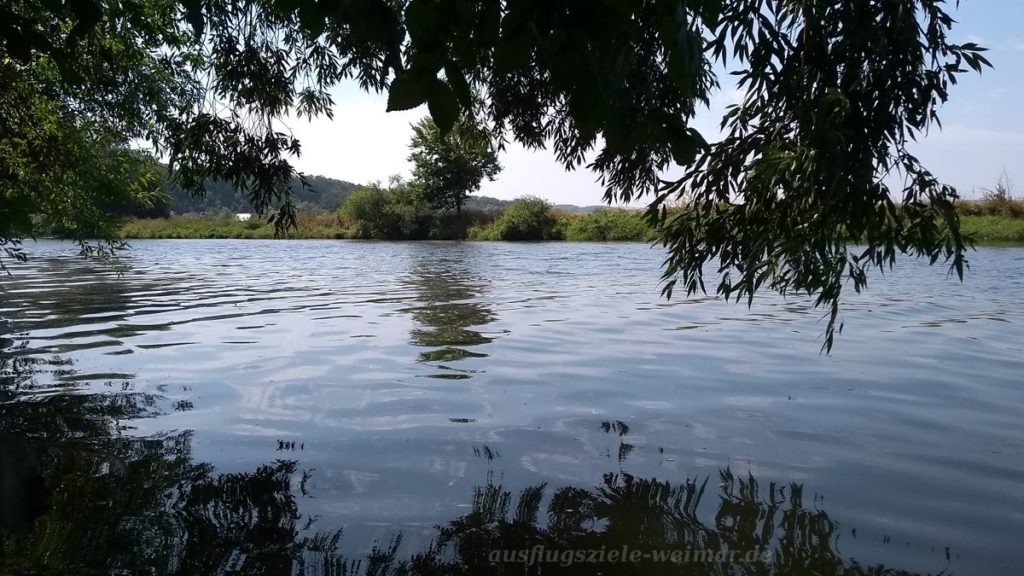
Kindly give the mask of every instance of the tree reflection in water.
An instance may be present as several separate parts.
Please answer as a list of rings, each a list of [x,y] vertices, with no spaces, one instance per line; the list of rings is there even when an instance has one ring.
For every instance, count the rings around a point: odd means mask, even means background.
[[[484,281],[466,267],[469,258],[461,257],[456,253],[440,259],[432,252],[430,257],[414,264],[407,281],[417,293],[417,305],[402,310],[412,315],[415,325],[410,334],[411,344],[432,349],[418,354],[419,362],[438,363],[438,367],[446,371],[434,376],[439,378],[460,379],[469,378],[472,372],[455,368],[447,364],[470,358],[480,358],[488,356],[475,347],[492,342],[492,338],[475,329],[495,321],[495,315],[485,304],[474,300],[479,298],[485,287]]]
[[[300,515],[295,493],[306,489],[294,460],[277,460],[246,473],[223,474],[192,457],[189,431],[141,438],[125,435],[121,421],[159,414],[166,403],[160,396],[118,390],[105,394],[83,393],[39,394],[32,373],[62,359],[31,359],[10,346],[0,353],[0,448],[5,526],[0,527],[0,574],[361,574],[380,575],[591,574],[837,574],[906,574],[844,561],[837,552],[837,526],[815,502],[807,504],[800,485],[761,485],[753,477],[739,478],[727,469],[720,473],[715,515],[701,516],[716,483],[690,480],[679,484],[621,473],[607,474],[596,488],[532,486],[515,494],[492,477],[473,490],[471,511],[437,527],[432,542],[419,551],[404,551],[401,533],[363,557],[346,559],[340,551],[342,532],[314,532],[314,520]],[[678,564],[646,558],[637,563],[493,562],[504,551],[531,550],[538,546],[551,553],[584,550],[690,551],[691,558],[726,550],[770,550],[769,556],[750,562],[693,562]],[[617,423],[608,422],[608,430],[625,433]]]

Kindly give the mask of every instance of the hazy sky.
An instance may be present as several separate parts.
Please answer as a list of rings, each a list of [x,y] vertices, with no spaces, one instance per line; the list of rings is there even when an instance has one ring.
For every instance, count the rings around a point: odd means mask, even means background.
[[[936,130],[916,145],[915,152],[943,181],[956,186],[964,196],[976,196],[978,188],[991,186],[1003,169],[1020,184],[1015,192],[1024,194],[1024,115],[1019,111],[1024,98],[1024,31],[1019,24],[1024,21],[1024,0],[964,0],[954,16],[960,23],[955,29],[954,42],[973,41],[991,49],[986,55],[996,68],[981,75],[965,74],[951,92],[950,100],[939,113],[944,129]],[[296,164],[304,172],[360,183],[386,179],[394,173],[408,175],[410,167],[407,159],[410,123],[427,114],[426,108],[397,113],[385,113],[386,97],[363,93],[354,85],[340,87],[335,93],[335,120],[291,121],[288,126],[302,140],[303,154]],[[550,151],[529,151],[512,144],[501,159],[504,169],[495,182],[485,182],[481,194],[507,199],[527,194],[540,195],[555,203],[599,204],[604,191],[588,169],[568,173],[556,163]],[[726,104],[739,99],[735,90],[727,89],[715,97],[711,109],[698,117],[694,125],[710,138],[717,134],[718,117]]]

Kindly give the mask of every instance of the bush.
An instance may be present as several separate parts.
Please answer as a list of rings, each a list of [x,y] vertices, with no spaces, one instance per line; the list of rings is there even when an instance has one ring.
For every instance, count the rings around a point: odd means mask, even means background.
[[[343,202],[339,209],[340,218],[351,227],[352,237],[366,239],[387,239],[396,240],[427,239],[430,234],[432,219],[429,209],[412,187],[406,184],[396,183],[388,188],[383,188],[378,185],[373,185],[356,190]]]
[[[965,216],[1000,216],[1015,219],[1024,219],[1024,200],[1013,197],[1013,184],[1004,172],[993,189],[982,189],[982,200],[968,200],[957,203],[957,208],[960,215]]]
[[[541,198],[533,196],[527,196],[515,200],[508,205],[505,210],[490,226],[473,228],[469,237],[484,240],[529,241],[537,241],[562,239],[564,235],[554,214],[549,203]]]

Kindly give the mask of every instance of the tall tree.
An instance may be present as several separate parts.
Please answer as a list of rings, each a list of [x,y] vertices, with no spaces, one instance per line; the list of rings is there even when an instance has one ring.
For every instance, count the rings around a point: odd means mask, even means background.
[[[468,117],[458,119],[447,134],[442,134],[433,120],[428,117],[421,120],[413,126],[413,135],[410,145],[412,152],[408,159],[414,164],[413,178],[424,197],[435,209],[455,209],[458,214],[469,195],[479,190],[484,177],[492,181],[501,170],[495,150],[488,135]]]
[[[294,224],[289,184],[300,142],[275,128],[284,115],[331,116],[330,87],[352,77],[366,90],[388,91],[388,110],[410,109],[426,103],[441,134],[447,134],[462,114],[470,114],[490,133],[535,148],[550,146],[568,170],[587,164],[605,186],[607,201],[624,201],[650,194],[652,218],[667,218],[666,202],[684,194],[692,207],[666,221],[668,291],[679,281],[688,293],[704,289],[703,265],[717,262],[719,295],[750,299],[759,288],[813,294],[830,315],[825,346],[831,346],[843,286],[863,289],[870,270],[892,266],[900,252],[946,262],[962,276],[967,245],[954,210],[956,191],[940,183],[906,148],[938,120],[937,112],[960,74],[988,66],[979,45],[951,41],[950,0],[399,0],[149,0],[50,2],[11,0],[0,6],[0,101],[5,102],[33,75],[52,75],[39,96],[80,122],[112,122],[124,145],[142,138],[170,160],[171,175],[186,189],[201,192],[204,180],[222,179],[247,193],[258,212],[276,207],[279,227]],[[737,78],[746,98],[723,116],[726,138],[711,144],[689,123],[720,85],[715,68],[725,68]],[[35,148],[0,154],[0,194],[7,196],[29,175],[47,173]],[[661,177],[673,163],[684,168],[680,179],[664,182]],[[30,193],[16,215],[31,210],[43,201]],[[5,242],[25,233],[3,223]],[[9,106],[1,110],[5,141],[8,137]]]

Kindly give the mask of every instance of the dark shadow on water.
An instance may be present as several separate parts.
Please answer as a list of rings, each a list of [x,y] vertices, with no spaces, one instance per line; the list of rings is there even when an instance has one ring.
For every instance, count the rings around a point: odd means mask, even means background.
[[[534,485],[521,490],[508,489],[493,474],[473,490],[469,511],[436,527],[430,542],[404,546],[400,530],[369,552],[348,558],[340,550],[345,537],[340,530],[319,531],[317,519],[301,515],[297,499],[306,494],[309,474],[290,459],[274,460],[245,473],[223,473],[193,457],[191,432],[179,431],[145,437],[130,436],[123,422],[163,414],[174,406],[159,394],[134,393],[129,386],[111,386],[109,393],[68,392],[38,394],[36,376],[63,359],[33,360],[8,345],[0,357],[0,574],[366,574],[370,575],[605,574],[725,575],[730,574],[842,575],[907,574],[878,566],[866,567],[839,555],[838,528],[815,497],[808,503],[803,486],[766,484],[722,470],[719,477],[674,482],[611,472],[593,487]],[[599,424],[607,432],[626,437],[629,427],[616,420]],[[480,456],[491,460],[497,455],[486,445]]]

